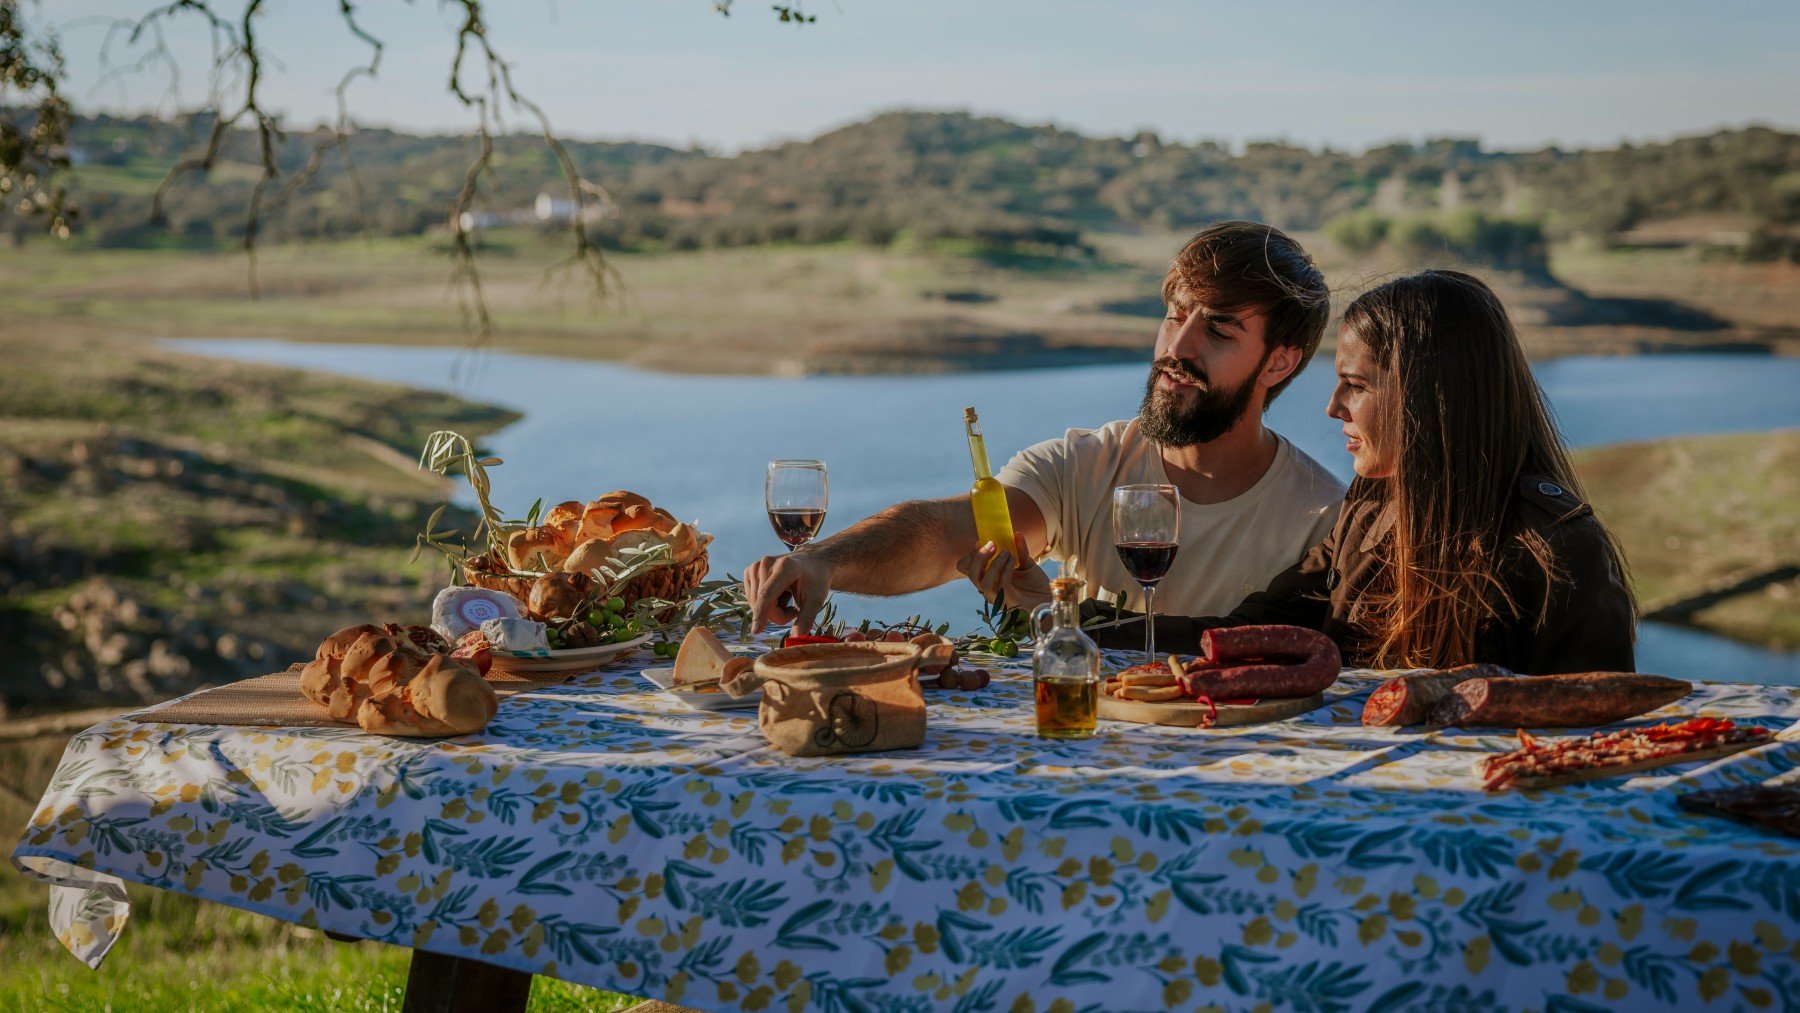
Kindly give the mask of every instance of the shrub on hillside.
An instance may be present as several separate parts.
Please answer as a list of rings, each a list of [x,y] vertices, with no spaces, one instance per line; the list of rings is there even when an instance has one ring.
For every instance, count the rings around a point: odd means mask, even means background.
[[[1408,262],[1431,263],[1448,260],[1530,274],[1548,274],[1546,241],[1542,224],[1536,220],[1488,215],[1470,208],[1453,212],[1385,216],[1364,211],[1340,216],[1325,224],[1326,234],[1344,251],[1360,256],[1383,249]]]

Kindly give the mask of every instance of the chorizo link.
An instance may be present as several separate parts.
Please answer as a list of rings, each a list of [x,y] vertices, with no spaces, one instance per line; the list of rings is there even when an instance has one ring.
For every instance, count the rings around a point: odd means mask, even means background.
[[[1472,664],[1444,670],[1407,674],[1392,678],[1372,691],[1362,712],[1361,721],[1364,726],[1401,726],[1422,724],[1436,704],[1450,694],[1454,686],[1473,678],[1503,678],[1513,675],[1508,670],[1491,664]]]
[[[1182,689],[1189,698],[1233,699],[1254,698],[1298,698],[1320,693],[1335,681],[1341,669],[1341,658],[1335,643],[1321,633],[1297,627],[1265,626],[1207,630],[1201,638],[1210,664],[1240,659],[1248,663],[1221,667],[1189,668],[1181,678]]]
[[[1511,678],[1477,678],[1459,683],[1433,709],[1428,718],[1433,724],[1469,727],[1585,727],[1609,724],[1644,714],[1681,699],[1690,693],[1693,685],[1685,681],[1652,675],[1600,672]]]
[[[1253,625],[1207,629],[1201,635],[1201,646],[1210,662],[1238,661],[1297,662],[1310,659],[1326,645],[1336,646],[1323,633],[1301,627],[1284,625]]]

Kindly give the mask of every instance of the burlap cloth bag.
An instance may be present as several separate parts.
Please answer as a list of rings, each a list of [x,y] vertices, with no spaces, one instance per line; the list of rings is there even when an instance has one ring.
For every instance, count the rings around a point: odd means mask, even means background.
[[[918,668],[931,654],[912,644],[860,643],[808,645],[772,651],[757,659],[752,668],[740,670],[722,684],[725,691],[737,697],[762,688],[758,722],[768,742],[792,756],[820,756],[912,748],[923,744],[926,725],[925,705],[918,678]]]

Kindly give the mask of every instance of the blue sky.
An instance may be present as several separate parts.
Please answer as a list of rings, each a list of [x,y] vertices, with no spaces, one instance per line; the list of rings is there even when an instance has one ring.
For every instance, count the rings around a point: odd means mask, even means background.
[[[1222,3],[1170,0],[834,0],[806,5],[819,21],[801,28],[778,23],[765,1],[737,0],[729,18],[714,14],[707,0],[489,0],[493,37],[525,93],[540,102],[562,134],[587,138],[635,138],[732,150],[799,138],[893,108],[966,109],[1105,135],[1152,129],[1172,140],[1282,140],[1347,148],[1429,136],[1478,136],[1495,148],[1610,145],[1757,122],[1800,129],[1800,3],[1786,2],[1379,2]],[[366,124],[460,132],[468,116],[444,91],[455,16],[431,0],[362,0],[360,17],[389,44],[379,80],[359,83],[351,93],[355,115]],[[302,124],[333,115],[332,85],[363,53],[336,16],[337,0],[269,0],[259,32],[281,62],[266,88],[270,104]],[[45,0],[36,17],[60,27],[77,105],[89,110],[169,108],[162,79],[141,75],[99,88],[102,19],[141,13],[161,0]],[[184,66],[182,98],[190,105],[204,95],[208,45],[202,24],[188,17],[169,37]],[[221,10],[241,9],[241,0],[214,0]]]

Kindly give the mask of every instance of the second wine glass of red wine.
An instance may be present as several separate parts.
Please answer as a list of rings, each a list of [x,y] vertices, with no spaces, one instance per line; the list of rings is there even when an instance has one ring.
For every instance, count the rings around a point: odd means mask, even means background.
[[[828,506],[828,482],[825,464],[818,460],[789,459],[772,461],[768,464],[765,487],[765,501],[770,521],[779,539],[791,550],[810,542],[822,527]]]
[[[1144,484],[1116,487],[1113,494],[1113,520],[1116,548],[1127,570],[1143,589],[1145,597],[1145,664],[1156,661],[1154,635],[1154,593],[1157,585],[1170,569],[1178,550],[1179,522],[1179,493],[1172,485]]]

